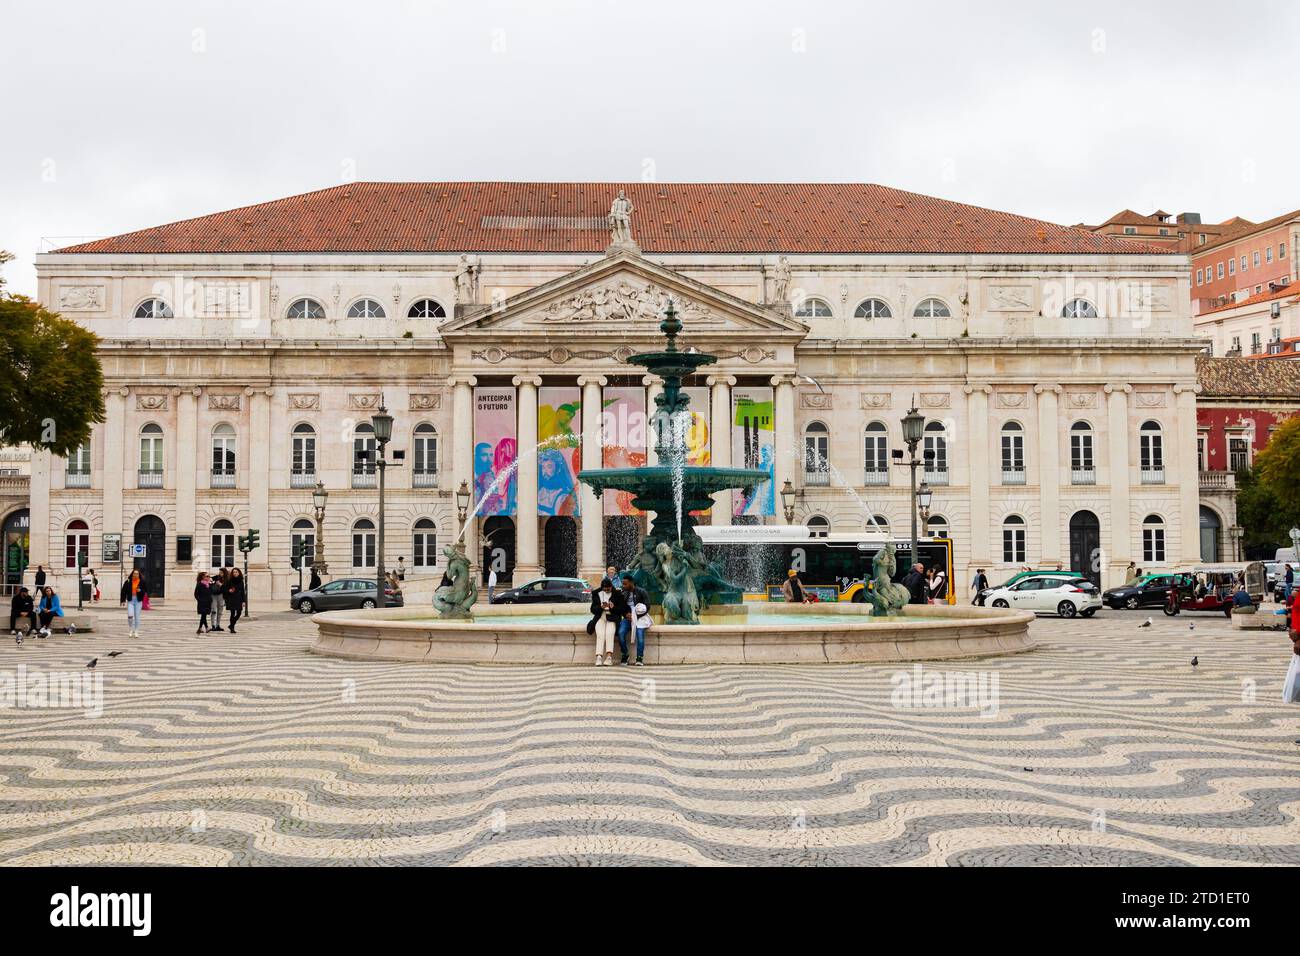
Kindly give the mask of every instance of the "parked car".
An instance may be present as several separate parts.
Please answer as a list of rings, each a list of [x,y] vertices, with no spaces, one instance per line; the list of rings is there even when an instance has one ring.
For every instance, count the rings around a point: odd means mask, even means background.
[[[1067,619],[1078,615],[1089,618],[1103,605],[1099,590],[1090,580],[1076,575],[1070,578],[1061,578],[1054,575],[1025,577],[1010,586],[997,589],[990,594],[987,601],[988,605],[997,608],[1010,608],[1032,611],[1036,613],[1055,613]]]
[[[543,577],[497,593],[492,600],[492,604],[580,603],[589,603],[591,599],[591,588],[583,579],[560,577]]]
[[[1144,575],[1131,584],[1111,588],[1104,592],[1102,596],[1105,603],[1113,609],[1163,606],[1167,599],[1169,590],[1174,579],[1172,573]]]
[[[978,593],[976,604],[987,604],[989,595],[998,590],[1009,588],[1027,579],[1039,577],[1048,577],[1072,580],[1081,577],[1079,572],[1071,570],[1033,570],[1018,572],[1001,584],[989,586]]]
[[[340,578],[322,585],[318,588],[299,592],[293,595],[290,600],[291,608],[305,614],[311,614],[319,611],[343,609],[373,608],[378,605],[375,579],[351,578]],[[385,602],[387,606],[403,606],[404,601],[400,592],[385,587]]]

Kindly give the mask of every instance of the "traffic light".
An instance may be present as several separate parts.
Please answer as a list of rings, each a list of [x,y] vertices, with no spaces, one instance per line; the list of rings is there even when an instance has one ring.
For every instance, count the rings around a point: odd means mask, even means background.
[[[247,546],[248,537],[240,535],[237,539],[237,547],[240,552],[246,552],[250,550]]]
[[[260,546],[260,533],[259,529],[250,529],[247,537],[248,547],[249,551],[254,550]]]
[[[302,565],[302,560],[305,555],[306,549],[304,540],[299,539],[294,542],[292,546],[291,561],[291,567],[298,570]]]

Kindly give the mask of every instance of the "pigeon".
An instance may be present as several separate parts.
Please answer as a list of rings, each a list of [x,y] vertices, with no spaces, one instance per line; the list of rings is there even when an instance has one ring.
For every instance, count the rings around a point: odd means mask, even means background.
[[[1189,630],[1194,630],[1195,626],[1194,622],[1190,622],[1192,623],[1189,623]]]
[[[1194,668],[1198,666],[1199,662],[1198,658],[1195,654],[1191,661],[1191,666]]]
[[[114,652],[109,652],[106,656],[113,658],[120,656],[126,652],[119,651],[112,651]]]
[[[1033,772],[1033,768],[1027,767],[1022,767],[1023,771],[1028,772]]]
[[[94,658],[85,666],[89,669],[93,669],[97,666],[98,658]]]
[[[1152,618],[1148,617],[1145,622],[1139,625],[1139,628],[1144,628],[1152,626]]]

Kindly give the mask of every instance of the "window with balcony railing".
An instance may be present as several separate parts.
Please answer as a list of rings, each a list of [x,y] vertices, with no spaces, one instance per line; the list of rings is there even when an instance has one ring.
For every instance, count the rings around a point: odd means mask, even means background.
[[[1019,468],[1003,469],[1002,474],[1002,485],[1022,485],[1026,484],[1026,472],[1023,467]]]
[[[1071,471],[1071,484],[1076,485],[1096,485],[1096,473],[1095,469],[1089,468],[1085,469],[1081,468],[1073,468]]]
[[[141,469],[138,473],[138,488],[161,488],[163,485],[163,470],[149,470]]]
[[[222,470],[218,471],[214,470],[210,476],[210,488],[232,488],[236,487],[236,473],[232,470]]]
[[[317,480],[314,472],[305,472],[295,471],[291,473],[290,480],[291,488],[313,488]]]
[[[65,472],[65,488],[89,488],[91,485],[91,475],[89,471],[79,472],[73,471]]]
[[[436,487],[438,483],[437,454],[437,432],[432,424],[422,423],[415,427],[413,445],[413,460],[412,483],[413,487],[421,488]]]

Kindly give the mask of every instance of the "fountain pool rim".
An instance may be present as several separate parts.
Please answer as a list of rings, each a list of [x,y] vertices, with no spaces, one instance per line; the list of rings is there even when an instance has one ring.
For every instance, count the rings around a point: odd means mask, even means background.
[[[943,605],[908,606],[900,617],[872,618],[869,605],[847,603],[808,605],[809,627],[800,627],[787,619],[796,609],[781,603],[759,602],[711,609],[698,625],[655,625],[646,641],[647,664],[907,662],[997,656],[1034,650],[1027,628],[1034,615],[1028,611]],[[595,643],[574,615],[579,604],[550,607],[483,606],[471,620],[439,618],[431,608],[417,607],[322,612],[312,617],[319,631],[311,651],[321,655],[361,660],[443,663],[563,663],[592,665]],[[539,615],[566,619],[552,624],[535,621]],[[764,624],[763,617],[776,614],[784,619],[778,624]],[[515,617],[533,618],[528,623],[511,621]]]

